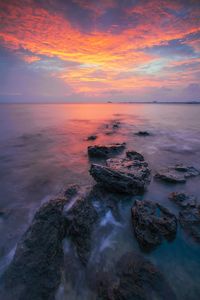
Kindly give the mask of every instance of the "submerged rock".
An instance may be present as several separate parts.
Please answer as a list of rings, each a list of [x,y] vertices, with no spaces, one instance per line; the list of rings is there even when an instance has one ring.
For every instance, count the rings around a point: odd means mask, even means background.
[[[67,235],[71,240],[75,247],[79,258],[82,264],[86,265],[89,258],[91,247],[91,236],[94,223],[98,220],[98,215],[92,203],[90,195],[90,191],[85,189],[82,190],[79,186],[76,185],[69,188],[65,193],[67,196],[71,195],[70,202],[68,206],[66,207],[65,212],[66,231]]]
[[[92,164],[90,169],[90,173],[96,182],[100,184],[109,190],[114,192],[118,192],[131,194],[136,195],[142,193],[150,182],[150,170],[147,163],[143,161],[136,159],[125,158],[121,159],[108,159],[106,162],[106,167],[98,164]]]
[[[118,262],[116,266],[116,271],[114,267],[112,270],[102,272],[100,271],[94,275],[89,278],[91,288],[97,292],[97,299],[108,300],[127,300],[131,299],[138,300],[152,300],[156,299],[161,300],[175,300],[176,297],[164,277],[153,264],[149,261],[145,259],[139,254],[129,252],[122,256]]]
[[[113,130],[114,129],[118,129],[120,126],[121,122],[119,121],[114,121],[112,125]]]
[[[200,171],[197,169],[191,166],[185,166],[181,164],[179,164],[174,166],[173,166],[163,169],[156,173],[155,178],[157,178],[164,181],[174,183],[183,183],[185,182],[187,178],[200,175]]]
[[[179,214],[179,220],[181,225],[186,232],[190,235],[199,243],[200,243],[200,205],[195,205],[197,206],[188,206],[181,210]]]
[[[134,205],[132,208],[132,220],[134,228],[135,235],[141,247],[145,249],[149,250],[160,244],[164,238],[168,239],[172,239],[176,235],[177,225],[177,221],[175,215],[169,212],[170,211],[158,203],[154,203],[150,201],[145,201],[147,200],[142,201],[136,200]]]
[[[89,137],[88,135],[87,141],[92,141],[97,139],[97,135],[90,135]]]
[[[126,143],[115,143],[117,144],[105,145],[99,145],[89,146],[88,149],[88,155],[91,157],[102,158],[106,158],[111,157],[118,154],[124,150],[126,145]]]
[[[139,131],[135,133],[135,135],[140,136],[150,136],[150,133],[147,131]]]
[[[13,259],[10,265],[2,277],[2,283],[6,291],[9,295],[8,299],[27,299],[31,300],[50,299],[54,299],[54,295],[60,283],[61,275],[61,271],[63,263],[63,254],[62,243],[65,233],[65,224],[63,216],[63,209],[67,199],[62,199],[58,199],[52,200],[42,206],[35,215],[32,223],[19,242]],[[4,299],[7,299],[5,295]]]
[[[192,207],[196,206],[196,197],[192,195],[187,194],[183,192],[172,192],[171,194],[170,192],[169,199],[174,202],[179,206],[183,208],[187,206],[192,206]]]

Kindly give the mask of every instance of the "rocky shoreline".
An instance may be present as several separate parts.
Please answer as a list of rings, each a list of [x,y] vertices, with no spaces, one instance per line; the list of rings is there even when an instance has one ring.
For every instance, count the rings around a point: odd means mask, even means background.
[[[99,271],[89,265],[91,250],[91,238],[95,228],[98,224],[103,210],[111,210],[115,219],[121,218],[115,204],[125,197],[138,197],[143,194],[151,183],[152,173],[142,154],[132,150],[126,150],[126,142],[107,145],[94,145],[88,147],[88,155],[90,159],[99,159],[98,163],[91,162],[89,172],[97,184],[89,187],[81,187],[77,185],[69,186],[58,196],[43,205],[36,213],[30,226],[19,241],[14,257],[1,279],[1,288],[11,294],[6,299],[53,300],[60,284],[64,266],[63,240],[66,238],[70,240],[76,257],[84,271],[89,283],[89,288],[96,293],[96,299],[108,299],[112,300],[125,299],[177,299],[165,278],[157,268],[140,254],[136,253],[128,253],[121,257],[112,270],[103,271],[99,265]],[[179,223],[182,229],[196,241],[200,243],[200,207],[195,198],[184,193],[174,193],[169,195],[169,199],[177,205],[179,212],[177,216],[162,205],[153,201],[142,200],[135,198],[130,211],[134,234],[142,251],[152,251],[165,240],[169,241],[176,238],[176,234]],[[154,177],[160,181],[166,181],[172,184],[185,183],[187,178],[200,175],[200,171],[191,166],[175,165],[157,172]],[[120,126],[120,122],[115,122],[108,128],[115,132]],[[87,140],[92,141],[96,140],[97,135],[90,135]],[[101,205],[100,209],[96,208],[94,203],[97,198]],[[144,131],[137,134],[139,136],[149,136],[148,132]],[[88,275],[88,264],[91,271]]]

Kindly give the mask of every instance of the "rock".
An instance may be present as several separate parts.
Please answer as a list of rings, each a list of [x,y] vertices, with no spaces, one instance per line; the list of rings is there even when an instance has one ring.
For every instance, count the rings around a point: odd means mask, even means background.
[[[114,121],[112,125],[113,130],[114,129],[118,129],[120,126],[120,121]]]
[[[156,173],[155,178],[168,182],[175,183],[183,183],[185,182],[187,178],[200,175],[200,171],[195,168],[191,166],[185,166],[181,164],[177,164],[179,165],[172,166],[162,170]]]
[[[177,226],[177,221],[175,215],[169,212],[170,211],[159,204],[144,200],[142,201],[136,200],[134,205],[132,208],[132,220],[134,228],[135,235],[141,247],[147,250],[150,250],[161,243],[164,238],[169,239],[173,238],[176,234]]]
[[[88,149],[88,155],[91,157],[102,158],[106,158],[111,157],[118,154],[124,150],[126,145],[126,143],[115,143],[117,144],[105,145],[99,145],[89,146]]]
[[[98,164],[92,164],[90,169],[90,173],[96,182],[100,184],[109,190],[115,192],[126,193],[135,195],[140,194],[144,191],[146,187],[150,182],[150,170],[147,163],[143,161],[137,160],[133,160],[129,158],[125,158],[121,159],[108,159],[106,162],[106,167]]]
[[[150,170],[147,163],[143,160],[143,156],[137,152],[133,151],[128,151],[126,154],[127,158],[115,159],[108,159],[106,162],[106,167],[98,164],[92,164],[90,169],[90,173],[97,182],[105,187],[109,190],[113,192],[118,192],[132,194],[134,195],[142,193],[150,182]]]
[[[2,217],[3,218],[6,214],[7,213],[3,210],[0,210],[0,217]]]
[[[144,258],[138,254],[129,252],[123,255],[117,263],[116,268],[112,268],[112,270],[97,273],[91,277],[89,281],[92,289],[97,292],[97,299],[108,300],[152,300],[156,299],[161,300],[175,300],[176,297],[164,277],[152,263]]]
[[[97,139],[97,136],[95,135],[90,135],[89,137],[88,135],[87,141],[92,141]]]
[[[135,133],[135,135],[140,136],[145,136],[143,137],[147,136],[150,136],[150,133],[147,131],[139,131]]]
[[[183,192],[172,192],[171,194],[170,192],[169,199],[174,202],[179,206],[183,208],[187,206],[190,206],[195,207],[196,205],[196,197],[192,195],[187,194]]]
[[[7,293],[11,294],[9,299],[27,299],[31,300],[46,299],[54,299],[54,295],[60,283],[61,277],[61,271],[63,263],[63,254],[62,243],[65,233],[65,222],[62,214],[66,199],[65,198],[52,200],[42,206],[35,215],[32,223],[19,242],[13,259],[11,263],[2,278],[2,283]]]
[[[103,133],[107,135],[112,135],[116,133],[118,130],[119,128],[120,130],[121,122],[117,120],[113,120],[115,121],[111,121],[110,124],[107,124],[105,125],[106,131]]]
[[[89,258],[91,247],[91,236],[94,223],[98,220],[98,215],[92,203],[89,189],[82,189],[76,185],[69,188],[64,194],[71,195],[70,201],[68,206],[66,206],[64,216],[65,214],[66,228],[67,236],[70,238],[76,249],[79,258],[82,264],[85,265],[87,264]]]
[[[197,206],[187,206],[179,212],[179,221],[184,230],[190,235],[199,243],[200,243],[200,205],[195,205]]]
[[[133,151],[127,151],[126,154],[127,158],[132,159],[130,160],[135,160],[144,161],[144,159],[143,155],[137,152],[132,150]]]

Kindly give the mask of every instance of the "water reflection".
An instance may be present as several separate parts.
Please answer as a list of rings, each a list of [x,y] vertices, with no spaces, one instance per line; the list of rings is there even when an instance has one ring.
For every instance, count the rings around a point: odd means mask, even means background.
[[[94,183],[88,172],[90,164],[87,154],[87,146],[98,143],[103,144],[118,142],[127,142],[127,148],[133,149],[142,153],[150,164],[153,172],[162,166],[186,161],[200,168],[199,156],[200,144],[198,137],[200,133],[200,106],[184,105],[170,105],[96,104],[64,104],[52,105],[0,105],[0,118],[2,126],[0,128],[0,200],[0,210],[5,212],[5,217],[0,216],[0,254],[3,267],[16,243],[30,222],[35,211],[42,203],[50,198],[68,184],[73,183],[84,185]],[[180,230],[175,241],[164,244],[156,249],[152,254],[145,254],[163,270],[173,288],[177,293],[179,299],[200,299],[200,291],[198,283],[200,273],[200,249]],[[134,237],[130,217],[130,210],[133,200],[119,202],[119,210],[122,217],[119,221],[111,213],[104,216],[101,226],[97,229],[98,243],[94,238],[93,257],[97,258],[102,252],[106,263],[111,263],[128,250],[139,250],[137,242]],[[183,186],[171,186],[152,181],[148,191],[142,198],[160,202],[177,214],[177,209],[168,199],[169,192],[181,190]],[[200,189],[199,178],[189,180],[184,186],[184,190],[199,197]],[[139,130],[148,130],[154,134],[149,137],[139,137],[133,134]],[[64,286],[60,290],[61,295],[66,290],[76,299],[77,295],[72,288]],[[97,135],[97,139],[93,141],[87,141],[87,137],[92,134]],[[119,128],[113,129],[113,122],[119,122]],[[187,291],[188,287],[194,292],[190,298]],[[105,235],[105,226],[109,232],[109,236]]]

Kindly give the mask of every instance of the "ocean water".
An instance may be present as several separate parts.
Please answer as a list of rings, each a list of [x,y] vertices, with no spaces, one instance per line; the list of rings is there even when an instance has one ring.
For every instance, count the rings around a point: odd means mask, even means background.
[[[133,149],[143,154],[150,166],[153,174],[161,167],[181,162],[200,168],[200,105],[174,104],[9,104],[0,104],[0,253],[0,273],[2,274],[13,257],[18,240],[29,225],[35,212],[42,204],[69,184],[76,183],[82,185],[95,184],[88,171],[90,164],[87,154],[87,146],[94,144],[104,144],[116,142],[127,142],[127,149]],[[175,239],[169,243],[165,242],[150,253],[142,253],[147,257],[163,272],[177,296],[177,300],[200,300],[200,245],[197,244],[179,228]],[[118,206],[121,216],[120,221],[115,219],[111,211],[107,212],[98,223],[91,253],[90,261],[100,264],[111,265],[125,252],[135,250],[140,251],[132,229],[130,209],[135,198],[131,198],[127,201],[119,201]],[[147,192],[139,199],[148,199],[161,203],[177,215],[178,210],[176,206],[167,199],[170,192],[182,190],[195,195],[200,199],[200,177],[188,179],[187,184],[171,185],[152,180]],[[90,292],[84,278],[84,272],[81,268],[76,275],[79,280],[78,286],[73,286],[66,282],[62,282],[56,296],[56,300],[71,299],[95,299],[95,295]],[[106,134],[111,130],[105,126],[114,121],[119,121],[121,125],[114,134]],[[153,135],[146,137],[138,137],[134,133],[140,130],[147,130]],[[64,250],[66,255],[71,255],[69,240],[64,240]],[[86,141],[87,137],[92,134],[98,135],[97,141]]]

